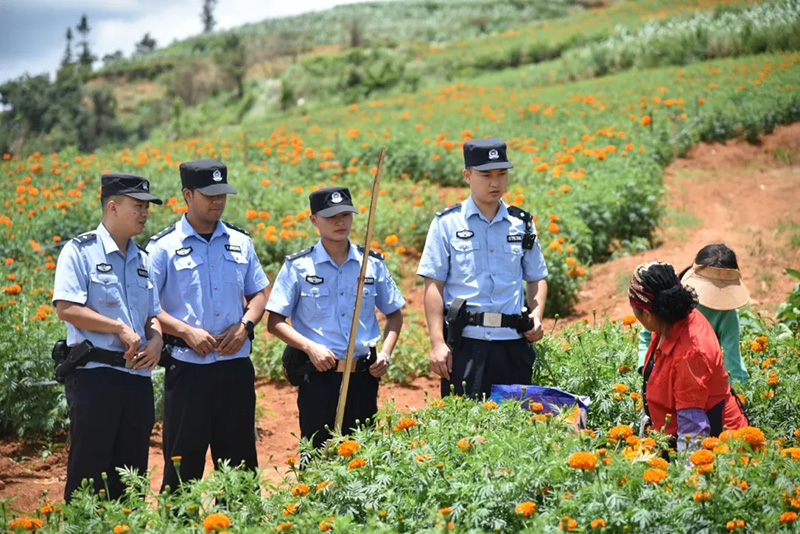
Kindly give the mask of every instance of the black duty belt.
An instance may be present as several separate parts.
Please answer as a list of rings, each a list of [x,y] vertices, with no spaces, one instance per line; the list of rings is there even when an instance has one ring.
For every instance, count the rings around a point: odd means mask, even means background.
[[[116,367],[126,367],[126,361],[123,356],[124,352],[111,351],[97,348],[93,348],[89,353],[85,361],[91,361],[113,366]]]
[[[466,314],[467,318],[466,325],[479,326],[494,328],[516,328],[520,325],[521,315],[517,314],[512,315],[493,312],[472,312],[468,311]]]

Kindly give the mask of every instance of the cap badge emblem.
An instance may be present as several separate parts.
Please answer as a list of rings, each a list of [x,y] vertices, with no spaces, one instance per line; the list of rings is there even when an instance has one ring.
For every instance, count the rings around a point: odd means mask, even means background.
[[[500,158],[498,151],[495,149],[491,149],[488,154],[488,158],[491,160],[495,160]]]
[[[222,180],[222,174],[219,170],[215,170],[213,173],[212,177],[215,182],[218,182]]]
[[[343,200],[341,193],[337,191],[332,194],[331,198],[331,202],[332,202],[336,204],[341,203]]]
[[[147,182],[143,182],[142,184],[142,188],[146,191],[148,190],[148,186]]]

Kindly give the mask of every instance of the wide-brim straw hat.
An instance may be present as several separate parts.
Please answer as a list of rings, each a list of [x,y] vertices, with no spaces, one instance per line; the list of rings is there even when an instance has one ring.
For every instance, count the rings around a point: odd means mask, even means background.
[[[721,268],[695,264],[683,275],[682,283],[693,288],[697,293],[700,304],[708,308],[718,310],[731,310],[739,308],[749,301],[750,295],[748,290],[742,281],[739,269]]]

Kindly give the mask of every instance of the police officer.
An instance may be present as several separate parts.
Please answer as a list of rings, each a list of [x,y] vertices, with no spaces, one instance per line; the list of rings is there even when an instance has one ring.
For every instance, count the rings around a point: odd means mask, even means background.
[[[320,447],[331,435],[324,427],[333,429],[356,299],[357,286],[364,254],[363,248],[353,245],[349,240],[355,209],[348,189],[344,187],[326,187],[310,194],[311,222],[319,231],[320,239],[315,245],[287,257],[276,279],[267,307],[269,313],[268,330],[290,346],[307,354],[316,371],[305,375],[299,387],[298,397],[301,437],[312,439],[314,447]],[[403,321],[401,309],[405,303],[379,253],[369,252],[354,354],[354,362],[343,421],[343,430],[354,428],[357,420],[363,422],[377,413],[377,396],[379,379],[387,370]],[[376,362],[368,366],[364,364],[370,344],[379,341],[380,330],[375,311],[375,307],[387,316],[382,346]]]
[[[530,344],[543,338],[542,319],[547,291],[546,277],[548,273],[530,214],[514,206],[509,206],[501,199],[508,186],[508,169],[513,168],[507,157],[505,143],[496,138],[467,141],[463,146],[465,165],[463,176],[471,192],[466,201],[448,207],[437,213],[430,226],[417,274],[425,278],[424,305],[431,344],[430,361],[432,371],[441,376],[442,396],[449,394],[451,385],[458,394],[489,395],[493,384],[530,384],[535,352]],[[462,339],[448,348],[443,328],[446,309],[451,317],[459,316],[464,319],[449,325],[448,337]],[[524,304],[523,280],[527,286],[527,314],[521,314]],[[461,299],[466,300],[465,309],[447,310],[451,306],[461,304]]]
[[[162,204],[161,200],[151,194],[148,180],[132,174],[103,174],[101,181],[102,222],[95,231],[83,234],[66,243],[60,254],[56,267],[53,300],[59,319],[66,322],[68,347],[88,347],[88,353],[65,378],[65,390],[70,413],[70,444],[65,496],[68,503],[83,479],[93,478],[95,490],[107,489],[110,498],[120,497],[124,489],[116,468],[136,468],[141,474],[147,471],[149,444],[155,413],[150,372],[158,362],[162,347],[162,337],[157,316],[161,311],[156,290],[151,280],[151,259],[131,238],[142,232],[149,215],[149,202]]]
[[[168,341],[173,347],[165,378],[163,450],[166,459],[162,490],[167,486],[174,490],[183,481],[202,478],[207,450],[210,445],[215,467],[222,460],[229,460],[233,467],[243,462],[248,469],[256,469],[254,369],[250,357],[254,326],[261,320],[266,302],[265,289],[269,283],[256,255],[252,241],[247,232],[221,220],[228,194],[236,194],[236,190],[227,183],[227,167],[218,160],[206,159],[181,163],[180,170],[183,197],[188,210],[180,220],[153,237],[148,246],[153,262],[154,277],[163,308],[160,318]],[[173,461],[175,456],[180,456],[180,480]]]

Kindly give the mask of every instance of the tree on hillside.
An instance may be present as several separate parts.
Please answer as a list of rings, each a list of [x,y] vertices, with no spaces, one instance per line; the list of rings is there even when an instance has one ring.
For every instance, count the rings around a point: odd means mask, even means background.
[[[103,63],[106,67],[113,64],[118,61],[124,59],[124,54],[122,50],[118,50],[112,53],[104,55],[102,58]]]
[[[244,93],[244,80],[247,68],[247,58],[245,46],[238,34],[231,32],[225,37],[222,47],[214,56],[215,61],[219,67],[235,84],[237,97],[242,97]]]
[[[93,69],[92,66],[96,58],[91,52],[90,50],[88,37],[90,32],[90,28],[87,16],[84,14],[76,28],[82,39],[80,43],[81,50],[77,60],[80,67],[81,73],[85,76],[90,75]]]
[[[149,33],[147,33],[143,36],[142,40],[135,44],[135,48],[134,55],[145,55],[151,53],[155,50],[157,45],[155,39],[151,37]]]
[[[71,64],[73,60],[72,53],[72,42],[73,36],[71,27],[66,30],[66,40],[67,42],[63,58],[62,57],[61,65],[62,67]]]
[[[203,27],[203,32],[206,33],[213,31],[213,28],[216,26],[217,22],[214,16],[214,11],[216,7],[218,0],[203,0],[201,15],[201,20]]]

